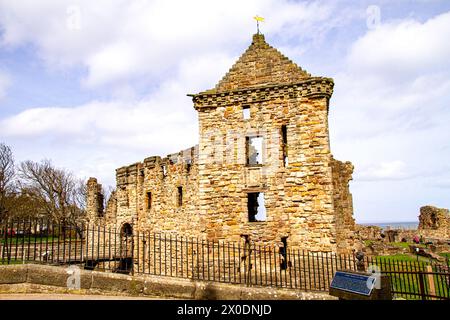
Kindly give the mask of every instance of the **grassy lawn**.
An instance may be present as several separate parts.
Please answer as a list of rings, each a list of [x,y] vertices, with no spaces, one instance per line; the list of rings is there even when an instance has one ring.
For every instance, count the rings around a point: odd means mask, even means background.
[[[426,248],[426,245],[422,244],[418,244],[406,242],[390,242],[388,243],[382,242],[383,244],[395,246],[397,247],[409,249],[410,244],[411,245],[422,248]],[[365,246],[369,246],[375,243],[377,243],[377,241],[369,240],[365,240],[364,242]]]
[[[406,242],[391,242],[393,243],[388,243],[393,246],[394,246],[408,249],[410,244]]]
[[[383,256],[376,256],[377,265],[389,275],[394,291],[416,293],[420,293],[420,282],[418,274],[398,273],[404,271],[411,271],[415,272],[420,270],[425,271],[427,265],[430,265],[430,259],[420,256],[418,257],[412,254],[395,254],[397,255]],[[436,294],[442,296],[449,296],[450,290],[446,277],[434,275],[433,280]],[[397,294],[398,297],[402,297],[408,299],[421,299],[420,295]],[[430,292],[430,275],[424,277],[424,283],[426,292]],[[443,256],[449,256],[450,253],[444,253]]]
[[[429,263],[430,259],[425,257],[419,256],[415,256],[407,254],[394,254],[396,255],[382,256],[377,256],[376,259],[378,260],[382,260],[387,262],[391,262],[391,263],[396,261],[407,262],[416,262],[418,261],[424,263]]]
[[[427,247],[423,244],[417,244],[405,242],[393,242],[388,244],[403,248],[409,249],[410,244],[411,245],[421,248],[425,248]]]
[[[15,237],[8,237],[7,241],[9,245],[10,244],[19,244],[19,245],[23,243],[27,244],[29,243],[33,244],[36,242],[37,244],[42,243],[47,243],[56,242],[58,241],[58,237],[57,236],[53,237],[54,236],[42,237],[36,237],[32,236],[28,237],[29,236],[21,237],[17,237],[13,236]],[[67,241],[71,240],[72,241],[77,240],[74,238],[68,239],[70,238],[66,237],[65,240]],[[0,243],[4,244],[6,239],[2,238],[1,237],[0,242]],[[60,240],[61,242],[64,239],[61,235]]]
[[[11,259],[9,262],[9,264],[23,264],[23,261],[21,260],[17,260]],[[8,260],[5,258],[6,259],[1,259],[0,257],[0,265],[6,265],[8,264]],[[27,262],[26,260],[25,262]]]
[[[447,253],[441,253],[439,254],[445,258],[450,259],[450,252],[445,252]]]
[[[392,285],[394,291],[414,293],[420,293],[420,282],[418,274],[398,273],[405,271],[413,271],[415,272],[420,270],[425,271],[427,265],[430,265],[430,259],[419,256],[418,261],[416,256],[405,254],[395,254],[397,255],[385,256],[376,256],[377,264],[381,269],[389,275]],[[442,296],[448,296],[448,292],[449,288],[445,277],[435,275],[433,277],[433,281],[435,285],[435,294]],[[399,297],[402,297],[408,299],[421,299],[421,295],[402,294],[395,294]],[[429,286],[430,276],[424,276],[424,283],[426,292],[429,292],[430,284]]]

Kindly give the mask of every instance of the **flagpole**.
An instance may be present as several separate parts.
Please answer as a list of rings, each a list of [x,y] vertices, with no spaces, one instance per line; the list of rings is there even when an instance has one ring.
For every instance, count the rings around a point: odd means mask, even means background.
[[[254,17],[252,17],[256,20],[257,24],[257,34],[260,34],[259,26],[259,22],[262,21],[264,21],[264,18],[260,17],[257,15]]]

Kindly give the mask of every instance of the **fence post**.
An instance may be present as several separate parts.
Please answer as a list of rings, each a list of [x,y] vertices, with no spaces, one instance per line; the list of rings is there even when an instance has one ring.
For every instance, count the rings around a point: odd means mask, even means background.
[[[9,245],[8,246],[8,233],[10,229],[12,233],[12,226],[9,230],[8,227],[8,223],[9,221],[7,219],[6,224],[6,229],[4,241],[4,245],[6,250],[7,257],[7,261],[8,265],[10,263],[11,255],[11,249]],[[9,241],[12,241],[11,238]]]
[[[28,248],[22,248],[22,264],[25,264],[25,258],[26,254],[25,253],[27,249]]]
[[[431,265],[427,265],[426,267],[426,271],[431,273],[427,274],[427,275],[429,286],[429,294],[435,296],[436,294],[434,279],[434,275],[432,274],[433,270]],[[433,299],[435,298],[430,298]]]
[[[424,273],[421,271],[419,271],[419,280],[420,292],[422,300],[426,300],[425,284],[424,281]]]
[[[131,275],[134,276],[134,233],[132,233],[131,236]]]

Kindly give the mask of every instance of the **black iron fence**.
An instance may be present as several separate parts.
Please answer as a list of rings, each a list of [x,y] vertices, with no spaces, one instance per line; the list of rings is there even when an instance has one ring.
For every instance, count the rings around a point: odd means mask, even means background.
[[[109,227],[88,224],[72,225],[56,223],[44,220],[11,220],[0,225],[0,264],[27,263],[39,263],[63,265],[74,264],[87,269],[132,274],[147,274],[240,284],[251,286],[270,286],[303,290],[328,291],[334,273],[339,270],[357,270],[357,261],[354,255],[339,255],[329,252],[314,252],[246,241],[238,242],[213,241],[174,234],[163,234],[125,230],[121,232]],[[393,293],[396,297],[410,299],[450,299],[450,274],[448,265],[421,261],[401,261],[383,257],[379,258],[364,257],[365,269],[390,275]]]

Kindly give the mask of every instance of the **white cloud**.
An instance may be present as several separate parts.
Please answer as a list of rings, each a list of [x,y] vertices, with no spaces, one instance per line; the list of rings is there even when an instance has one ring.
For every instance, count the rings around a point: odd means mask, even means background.
[[[28,107],[25,111],[1,120],[2,135],[26,149],[18,151],[25,157],[39,157],[45,151],[53,158],[80,172],[91,172],[94,168],[90,163],[106,163],[109,170],[156,153],[162,155],[192,146],[198,139],[196,112],[186,94],[199,92],[213,87],[227,71],[249,43],[255,30],[254,14],[260,14],[268,20],[260,28],[272,36],[311,38],[317,33],[325,34],[324,22],[331,17],[332,10],[329,4],[265,0],[216,2],[206,1],[144,1],[104,0],[94,1],[82,0],[78,2],[42,0],[38,6],[21,1],[0,1],[0,24],[3,30],[0,45],[14,49],[30,43],[49,68],[55,69],[76,66],[84,67],[86,72],[81,84],[95,92],[98,87],[111,88],[112,99],[108,101],[95,101],[77,106],[51,106],[43,108]],[[140,97],[131,85],[148,86],[148,96]],[[68,160],[68,147],[82,145],[72,157],[79,161]],[[39,149],[24,142],[29,139],[39,143]],[[108,152],[113,152],[114,159],[109,159]],[[106,175],[104,168],[94,167],[100,171]]]
[[[412,178],[408,173],[406,165],[403,161],[397,160],[396,161],[386,162],[382,162],[378,164],[372,165],[366,168],[360,168],[356,177],[354,178],[360,181],[383,180],[394,180]]]
[[[450,158],[450,152],[448,124],[450,120],[450,61],[448,57],[450,53],[450,13],[444,13],[422,22],[410,19],[405,20],[385,21],[377,29],[369,30],[350,46],[345,64],[341,68],[341,72],[335,76],[335,89],[330,108],[330,130],[332,151],[338,159],[351,160],[355,166],[354,179],[352,187],[356,220],[369,219],[407,221],[415,220],[419,207],[429,203],[445,207],[449,206],[446,187],[450,178],[446,160]]]
[[[89,75],[85,82],[89,87],[104,83],[108,83],[110,79],[114,79],[126,77],[130,73],[138,72],[140,62],[138,59],[136,51],[127,43],[117,43],[102,49],[91,56],[87,59],[86,63],[89,69]]]
[[[445,40],[450,38],[450,11],[430,19],[423,23],[410,19],[398,22],[388,22],[367,33],[353,44],[348,59],[353,72],[361,72],[379,75],[393,83],[400,79],[405,80],[426,73],[447,70],[450,66],[450,44]]]
[[[180,60],[175,75],[160,84],[151,95],[136,99],[130,87],[125,87],[111,101],[92,101],[83,105],[36,108],[29,108],[19,113],[0,120],[1,136],[19,146],[17,159],[22,160],[28,159],[53,158],[58,165],[74,168],[81,176],[96,176],[109,184],[113,184],[114,169],[133,162],[143,160],[146,156],[158,155],[162,156],[188,148],[198,143],[197,113],[193,107],[192,100],[185,94],[198,92],[207,89],[220,78],[232,64],[233,60],[224,54],[219,53]]]
[[[78,65],[85,67],[87,72],[83,82],[89,88],[123,82],[138,78],[157,82],[171,73],[178,61],[220,52],[229,56],[238,53],[250,40],[250,35],[255,32],[255,24],[252,18],[256,13],[265,16],[268,22],[262,26],[262,31],[285,38],[317,38],[330,30],[333,5],[318,2],[300,3],[287,1],[263,0],[214,2],[205,0],[183,1],[145,1],[101,0],[97,1],[83,0],[79,1],[43,0],[38,5],[31,5],[24,1],[0,1],[0,24],[4,31],[1,42],[5,46],[14,47],[29,43],[35,46],[41,56],[51,68]]]
[[[0,99],[4,98],[6,95],[6,91],[9,86],[10,86],[11,82],[10,76],[0,70]]]
[[[59,107],[35,108],[29,109],[1,121],[2,135],[6,137],[36,138],[48,136],[62,136],[68,141],[74,139],[101,145],[110,145],[143,150],[150,146],[155,150],[168,150],[166,145],[172,145],[172,148],[181,147],[180,143],[192,142],[192,137],[195,133],[195,112],[192,107],[189,99],[178,90],[168,90],[165,94],[152,98],[135,101],[94,102],[83,105],[63,108]],[[185,106],[187,110],[181,110],[176,105]],[[173,93],[174,97],[168,97],[167,92]],[[165,137],[161,141],[161,136]]]
[[[432,130],[438,140],[446,131],[446,123],[450,116],[450,111],[447,106],[450,101],[450,60],[445,58],[450,52],[450,45],[447,40],[450,36],[450,13],[445,13],[422,23],[410,20],[387,23],[374,30],[370,30],[353,44],[348,55],[345,69],[335,76],[335,94],[332,99],[330,126],[336,141],[347,142],[351,140],[393,136],[406,133],[413,134],[419,133],[428,135]]]
[[[60,166],[73,169],[80,177],[95,176],[107,184],[114,185],[114,169],[141,160],[146,157],[154,155],[164,156],[170,153],[177,152],[198,143],[195,111],[189,98],[177,90],[169,90],[157,97],[131,101],[93,102],[83,105],[63,108],[59,107],[29,109],[0,121],[3,139],[13,144],[17,160],[51,158]],[[173,98],[168,97],[173,94]]]

